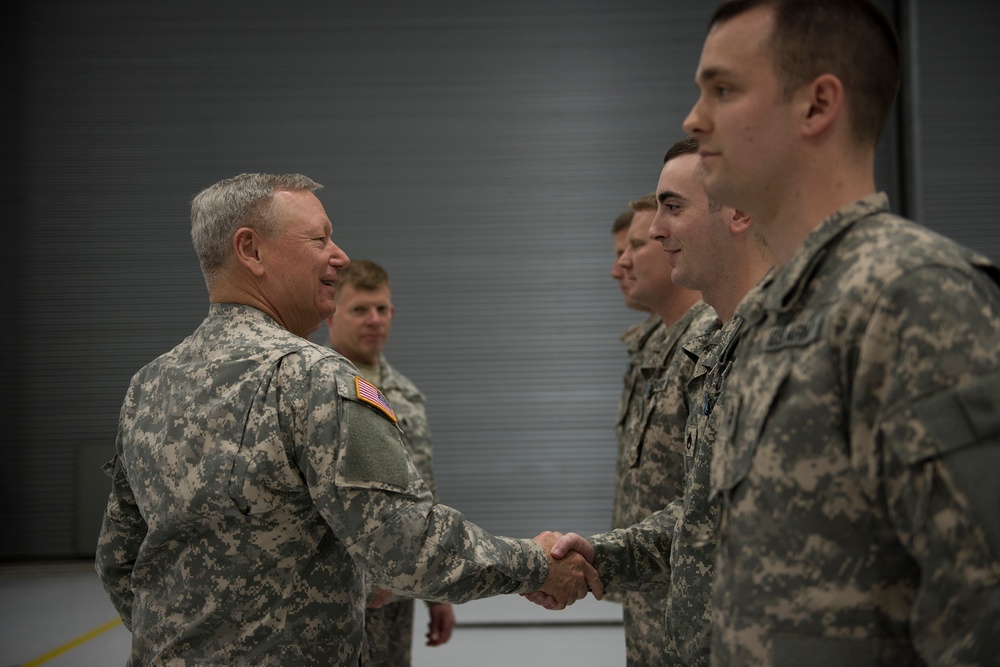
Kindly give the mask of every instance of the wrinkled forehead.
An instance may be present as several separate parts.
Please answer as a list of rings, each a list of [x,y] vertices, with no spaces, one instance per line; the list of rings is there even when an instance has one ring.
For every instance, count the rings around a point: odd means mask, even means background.
[[[307,222],[314,225],[327,226],[331,224],[322,204],[315,194],[307,190],[276,190],[271,201],[272,211],[280,222],[289,220],[301,222]]]

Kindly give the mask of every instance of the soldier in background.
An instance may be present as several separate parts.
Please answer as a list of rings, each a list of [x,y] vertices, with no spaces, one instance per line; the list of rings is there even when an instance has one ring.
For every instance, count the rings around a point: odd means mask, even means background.
[[[388,340],[394,315],[390,281],[385,269],[371,260],[355,259],[345,268],[338,271],[335,312],[326,318],[330,346],[353,363],[364,378],[379,388],[392,406],[402,431],[403,442],[416,468],[436,501],[437,493],[433,469],[433,452],[424,396],[410,380],[387,362],[383,350]],[[414,612],[414,599],[394,597],[380,606],[366,610],[365,629],[371,664],[398,667],[410,667],[411,658]],[[451,604],[444,602],[428,602],[429,623],[427,637],[427,646],[437,646],[448,642],[455,624],[455,618]]]
[[[629,288],[634,279],[627,275],[618,262],[628,245],[628,233],[634,213],[631,208],[627,208],[615,218],[611,229],[614,247],[614,259],[610,275],[617,283],[627,308],[648,314],[644,320],[628,325],[619,338],[625,345],[629,359],[629,363],[623,376],[623,387],[616,414],[615,428],[616,444],[616,462],[621,461],[624,449],[624,422],[629,400],[639,380],[637,360],[642,350],[642,344],[654,329],[662,326],[658,315],[651,313],[648,307],[634,302],[629,297]],[[623,503],[621,479],[616,463],[612,517]],[[621,603],[623,597],[618,593],[605,595],[605,600]]]
[[[107,593],[133,638],[129,665],[190,663],[275,665],[360,664],[366,596],[373,584],[403,595],[458,602],[490,595],[546,589],[567,604],[603,587],[585,563],[562,564],[547,557],[552,536],[540,535],[534,541],[493,537],[446,506],[436,505],[407,454],[392,406],[344,357],[305,338],[334,310],[337,274],[350,260],[331,240],[331,223],[314,191],[321,186],[302,175],[243,174],[206,188],[192,202],[192,237],[212,302],[207,317],[189,338],[139,371],[132,379],[121,412],[115,459],[106,466],[113,483],[97,548],[96,567]]]
[[[640,370],[643,353],[647,344],[656,345],[650,341],[662,340],[663,330],[663,323],[659,316],[647,306],[633,300],[629,295],[631,287],[635,281],[635,277],[626,272],[619,262],[628,247],[628,234],[635,211],[630,207],[616,217],[612,227],[615,256],[610,276],[617,282],[625,304],[628,308],[648,314],[646,318],[629,326],[622,334],[620,338],[625,345],[629,358],[629,363],[623,378],[623,390],[620,398],[615,425],[615,431],[618,448],[617,461],[621,462],[625,446],[625,423],[631,400],[641,384]],[[613,502],[612,523],[624,506],[621,468],[616,466],[615,485],[615,494]]]
[[[632,281],[619,264],[618,260],[625,251],[628,241],[628,232],[634,213],[630,207],[617,216],[613,222],[612,229],[614,248],[614,260],[610,276],[617,282],[625,304],[629,308],[641,312],[650,313],[650,309],[644,305],[636,303],[628,297],[629,288]],[[623,336],[623,340],[628,334],[636,325],[632,325]]]
[[[612,504],[612,525],[620,507],[624,506],[622,479],[619,462],[623,459],[625,447],[624,436],[625,419],[630,399],[640,380],[639,371],[639,363],[644,344],[655,330],[663,328],[658,314],[651,313],[649,308],[633,301],[629,297],[629,288],[634,279],[627,275],[619,263],[619,259],[624,253],[628,244],[628,233],[634,213],[631,208],[627,208],[615,218],[611,229],[614,247],[614,259],[610,275],[617,283],[627,308],[648,314],[645,319],[629,325],[621,334],[620,339],[625,346],[629,361],[623,376],[623,385],[615,420],[616,456],[616,464],[614,476],[614,492]],[[621,591],[605,594],[605,601],[622,603],[623,595]]]
[[[709,327],[682,347],[695,366],[686,386],[686,404],[690,406],[685,431],[683,495],[641,523],[585,539],[570,533],[556,544],[556,553],[569,549],[580,550],[600,566],[606,587],[644,590],[659,589],[665,595],[664,666],[707,667],[709,663],[710,603],[720,501],[710,495],[709,474],[719,413],[716,409],[728,371],[736,352],[744,318],[735,312],[742,298],[755,291],[772,262],[762,238],[747,215],[711,200],[704,191],[696,138],[689,137],[675,143],[666,154],[656,193],[658,209],[648,233],[666,253],[673,282],[699,291],[718,317]]]
[[[659,322],[640,339],[642,349],[633,356],[629,390],[620,424],[619,437],[621,443],[616,471],[616,499],[612,528],[630,527],[682,495],[684,470],[684,432],[689,408],[684,396],[685,384],[693,369],[693,363],[682,351],[683,345],[707,329],[715,318],[711,309],[701,301],[699,293],[676,285],[670,279],[671,268],[662,247],[649,239],[650,225],[656,212],[656,199],[649,195],[630,203],[633,216],[628,232],[626,249],[618,261],[629,280],[628,299],[650,309]],[[629,591],[623,595],[623,615],[626,638],[627,664],[633,667],[662,664],[664,657],[664,621],[666,590]]]

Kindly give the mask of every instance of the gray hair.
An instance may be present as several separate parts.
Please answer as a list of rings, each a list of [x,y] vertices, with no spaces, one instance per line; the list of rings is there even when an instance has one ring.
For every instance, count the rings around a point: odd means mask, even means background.
[[[210,288],[221,272],[232,252],[232,237],[240,227],[249,227],[264,235],[272,235],[278,231],[278,220],[272,206],[274,194],[278,191],[318,190],[323,186],[300,174],[281,174],[246,173],[217,182],[197,194],[191,202],[192,240],[206,283]]]

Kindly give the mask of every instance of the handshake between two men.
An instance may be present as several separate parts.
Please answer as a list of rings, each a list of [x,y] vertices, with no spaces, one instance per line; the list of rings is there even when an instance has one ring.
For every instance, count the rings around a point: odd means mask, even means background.
[[[561,610],[586,596],[589,591],[598,600],[603,599],[604,587],[593,564],[594,550],[590,542],[575,533],[564,534],[556,532],[545,531],[533,538],[545,551],[548,557],[550,570],[544,586],[538,591],[520,594],[525,598],[549,610]]]

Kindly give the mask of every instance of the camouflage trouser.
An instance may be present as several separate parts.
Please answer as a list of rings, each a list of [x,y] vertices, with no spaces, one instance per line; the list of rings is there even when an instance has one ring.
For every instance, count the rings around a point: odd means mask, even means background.
[[[623,618],[626,642],[626,655],[628,667],[660,667],[673,664],[664,653],[665,633],[664,625],[665,603],[665,591],[649,593],[626,592],[623,597]]]
[[[410,667],[411,661],[412,638],[414,614],[414,602],[411,598],[389,603],[380,608],[366,610],[365,625],[365,638],[366,650],[361,663],[362,667]]]

